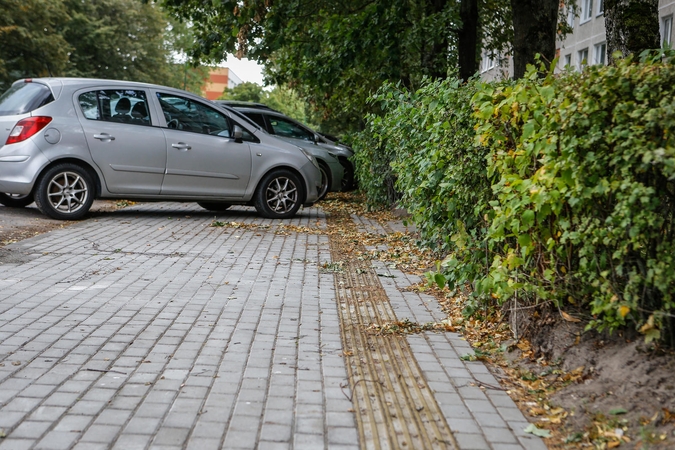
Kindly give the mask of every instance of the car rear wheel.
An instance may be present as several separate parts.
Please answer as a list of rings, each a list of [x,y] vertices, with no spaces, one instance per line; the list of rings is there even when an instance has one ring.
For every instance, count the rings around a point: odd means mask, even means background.
[[[267,218],[280,219],[292,217],[297,212],[301,205],[303,200],[303,194],[301,180],[293,173],[287,170],[276,170],[266,175],[262,180],[259,185],[255,195],[254,205],[259,214]]]
[[[41,212],[50,217],[60,220],[79,220],[89,211],[94,199],[94,185],[91,177],[87,171],[78,165],[67,163],[54,166],[39,179],[35,197],[36,203]]]
[[[12,194],[0,193],[0,204],[1,204],[7,207],[22,208],[27,206],[34,202],[34,197],[30,194],[25,195],[17,194]]]
[[[329,168],[323,163],[319,163],[319,166],[321,174],[321,185],[319,191],[319,195],[318,200],[322,200],[327,194],[331,185],[331,181],[330,172]]]
[[[231,205],[227,203],[211,202],[197,202],[199,206],[200,206],[205,209],[211,211],[218,212],[227,210]]]

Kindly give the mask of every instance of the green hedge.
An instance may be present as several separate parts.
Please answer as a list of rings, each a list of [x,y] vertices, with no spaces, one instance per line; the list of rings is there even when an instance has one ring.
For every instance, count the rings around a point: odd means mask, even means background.
[[[486,176],[488,148],[474,143],[477,123],[471,101],[478,88],[477,81],[463,86],[456,80],[428,82],[416,92],[410,92],[393,85],[384,85],[374,98],[386,113],[382,116],[369,116],[367,128],[355,145],[360,189],[365,191],[371,204],[395,201],[409,212],[420,233],[423,244],[445,254],[452,254],[452,270],[446,270],[441,281],[453,283],[473,282],[485,267],[487,222],[484,217],[490,209],[488,202],[492,197],[491,185]],[[391,195],[391,188],[395,183],[396,196]]]
[[[644,56],[640,64],[628,59],[612,67],[590,66],[581,73],[550,74],[532,68],[524,79],[513,82],[460,84],[453,80],[429,83],[413,94],[392,86],[383,87],[374,99],[382,105],[384,116],[369,118],[368,127],[356,145],[360,184],[373,203],[396,199],[409,210],[425,244],[434,247],[447,255],[434,279],[452,286],[471,282],[473,294],[468,313],[485,301],[503,303],[517,295],[520,302],[551,301],[563,308],[570,303],[591,313],[590,327],[613,330],[630,323],[651,339],[671,340],[675,282],[675,246],[673,222],[675,203],[675,70],[672,51]],[[390,193],[394,185],[400,200]]]

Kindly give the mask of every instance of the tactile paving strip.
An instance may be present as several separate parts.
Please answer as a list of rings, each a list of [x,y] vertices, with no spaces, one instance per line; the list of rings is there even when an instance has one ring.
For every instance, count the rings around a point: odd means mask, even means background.
[[[343,239],[331,239],[331,253],[333,261],[343,261],[342,270],[335,274],[336,290],[340,313],[342,337],[352,397],[362,449],[458,449],[456,442],[435,399],[424,378],[405,337],[395,334],[378,334],[367,329],[370,324],[383,324],[397,320],[376,272],[369,262],[352,257],[355,243],[345,243]]]

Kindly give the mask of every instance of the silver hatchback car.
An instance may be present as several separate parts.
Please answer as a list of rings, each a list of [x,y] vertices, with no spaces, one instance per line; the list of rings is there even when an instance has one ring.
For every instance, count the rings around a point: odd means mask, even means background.
[[[152,201],[194,201],[208,210],[221,211],[234,204],[253,205],[261,216],[272,218],[291,218],[302,205],[308,206],[318,200],[321,175],[316,159],[300,147],[273,137],[238,119],[236,113],[185,91],[151,84],[94,79],[56,78],[35,78],[16,81],[0,98],[0,203],[12,207],[23,207],[34,201],[43,213],[55,219],[74,220],[82,218],[90,208],[95,198]]]

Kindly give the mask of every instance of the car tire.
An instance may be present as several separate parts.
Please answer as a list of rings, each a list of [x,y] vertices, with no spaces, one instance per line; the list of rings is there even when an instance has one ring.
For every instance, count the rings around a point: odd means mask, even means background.
[[[323,162],[319,162],[319,167],[321,174],[321,187],[320,185],[318,200],[324,199],[329,191],[331,186],[332,186],[332,182],[330,170]]]
[[[89,210],[93,203],[95,194],[94,185],[91,175],[80,166],[70,163],[63,163],[53,167],[43,174],[38,182],[35,197],[35,201],[41,213],[58,220],[80,220]]]
[[[302,204],[304,197],[303,185],[300,178],[289,170],[279,169],[271,172],[264,176],[259,184],[255,194],[254,205],[260,215],[267,218],[278,219],[290,218],[295,215]]]
[[[344,169],[344,173],[343,177],[341,181],[341,187],[343,192],[351,191],[351,190],[355,189],[355,181],[354,168],[350,161],[341,159],[340,161]]]
[[[30,194],[24,195],[0,193],[0,204],[1,204],[7,207],[18,208],[22,208],[27,206],[34,202],[34,197]]]
[[[220,212],[224,211],[230,208],[231,204],[226,203],[212,202],[197,202],[198,205],[203,208],[209,211]]]

